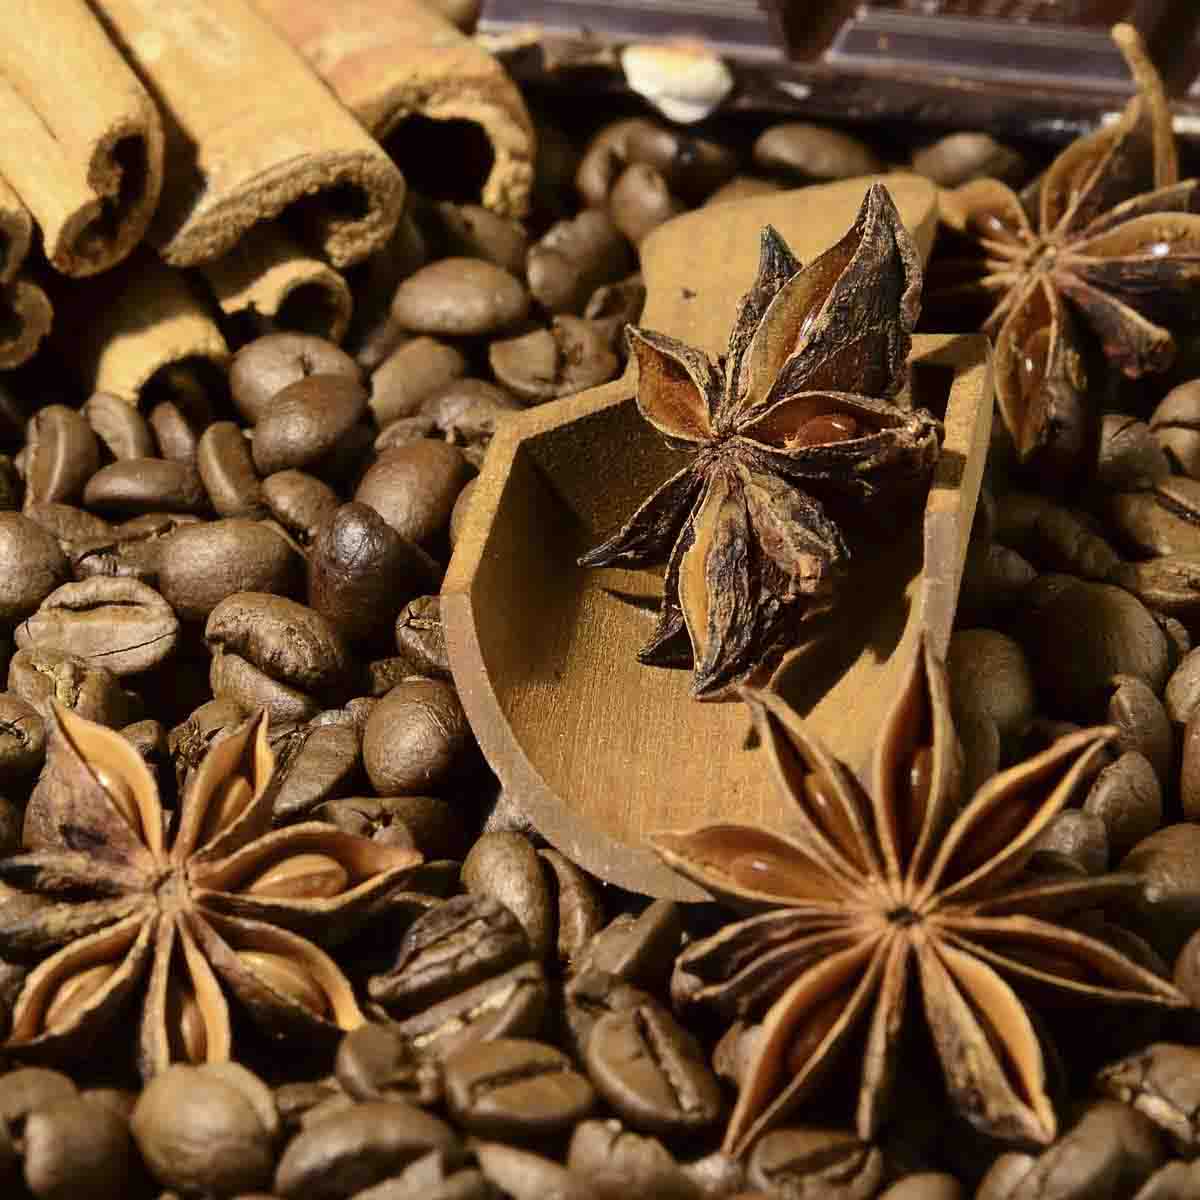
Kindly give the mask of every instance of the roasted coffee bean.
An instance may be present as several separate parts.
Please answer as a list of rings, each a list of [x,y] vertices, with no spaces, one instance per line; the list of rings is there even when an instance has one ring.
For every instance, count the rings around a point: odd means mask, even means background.
[[[1122,857],[1138,842],[1155,831],[1161,823],[1163,812],[1162,792],[1155,771],[1146,757],[1135,751],[1127,751],[1114,762],[1101,770],[1093,783],[1082,810],[1100,819],[1103,823],[1112,853]],[[1185,814],[1189,815],[1186,783],[1181,781]],[[1200,793],[1195,798],[1195,812],[1200,814]],[[1187,771],[1185,758],[1184,777]]]
[[[652,1002],[599,1018],[587,1041],[585,1062],[588,1074],[598,1091],[625,1122],[638,1131],[672,1136],[712,1126],[722,1111],[721,1089],[698,1043],[662,1005]]]
[[[442,1061],[447,1106],[460,1125],[476,1136],[528,1141],[565,1132],[590,1112],[596,1096],[587,1078],[572,1069],[569,1057],[548,1044],[522,1039],[500,1038],[462,1048]]]
[[[906,1176],[880,1194],[879,1200],[965,1200],[965,1194],[962,1186],[953,1175],[941,1172],[921,1172]]]
[[[1158,555],[1192,555],[1200,553],[1200,480],[1174,475],[1157,482],[1152,490],[1118,494],[1111,497],[1106,507],[1109,526],[1117,537],[1137,557],[1148,557]]]
[[[585,1180],[574,1175],[553,1160],[500,1142],[477,1141],[472,1144],[475,1156],[484,1175],[501,1194],[514,1200],[595,1200],[595,1194]]]
[[[355,502],[371,506],[402,537],[427,549],[434,547],[445,534],[455,500],[472,473],[460,449],[446,443],[427,439],[391,450],[382,455],[362,478],[355,493]]]
[[[114,536],[114,527],[103,518],[75,506],[55,503],[25,505],[24,515],[56,538],[65,552],[78,543]]]
[[[591,1119],[577,1125],[572,1135],[565,1162],[570,1170],[586,1179],[598,1200],[627,1200],[631,1196],[654,1197],[658,1200],[701,1200],[704,1193],[700,1185],[689,1176],[658,1140],[624,1129],[619,1121]]]
[[[1142,753],[1149,760],[1162,784],[1166,784],[1173,764],[1174,735],[1170,720],[1162,703],[1154,692],[1144,681],[1132,676],[1115,676],[1110,682],[1110,693],[1106,715],[1107,722],[1116,726],[1119,732],[1111,747],[1117,752],[1134,751]]]
[[[62,1100],[30,1112],[23,1131],[23,1168],[26,1185],[36,1200],[126,1200],[137,1180],[137,1162],[127,1118],[86,1095]]]
[[[1155,409],[1150,419],[1150,428],[1155,437],[1177,469],[1186,475],[1194,478],[1200,475],[1200,380],[1190,380],[1170,390]]]
[[[596,971],[612,975],[653,993],[665,989],[674,959],[679,950],[683,931],[679,904],[660,898],[654,901],[637,917],[627,913],[621,914],[591,938],[573,964],[580,973]]]
[[[502,217],[480,205],[443,202],[434,206],[446,252],[451,255],[488,261],[518,277],[524,272],[529,234],[520,222]]]
[[[486,443],[494,433],[498,423],[508,413],[519,411],[524,407],[511,394],[497,385],[484,380],[464,377],[446,384],[422,402],[421,416],[432,419],[433,427],[454,444]],[[383,452],[382,433],[376,443],[376,449]]]
[[[319,805],[351,787],[361,762],[360,735],[353,723],[318,725],[310,723],[289,736],[281,747],[276,747],[276,768],[272,783],[274,794],[273,812],[277,822],[293,820],[306,815]]]
[[[979,132],[958,132],[946,136],[915,152],[911,159],[913,171],[929,178],[942,187],[953,188],[976,178],[994,178],[1013,184],[1020,182],[1027,169],[1024,157],[1017,151],[995,140],[990,134]]]
[[[1174,1161],[1166,1164],[1150,1176],[1137,1191],[1134,1200],[1190,1200],[1200,1194],[1200,1163],[1194,1162]]]
[[[1015,634],[1029,658],[1040,696],[1059,713],[1089,720],[1102,711],[1109,678],[1115,675],[1134,675],[1157,693],[1165,685],[1170,663],[1167,640],[1145,607],[1127,592],[1111,585],[1086,582],[1066,575],[1046,574],[1028,587],[1025,609],[1017,615]]]
[[[140,717],[140,703],[134,694],[124,690],[115,674],[107,669],[57,649],[37,648],[17,650],[9,663],[8,690],[30,705],[45,719],[49,719],[51,698],[84,718],[118,729]]]
[[[659,171],[644,163],[633,163],[624,169],[614,183],[608,199],[608,212],[614,226],[637,247],[659,225],[686,210],[684,204],[671,193],[668,183]]]
[[[253,462],[260,475],[267,476],[282,470],[305,468],[324,460],[366,413],[367,393],[358,381],[339,374],[319,375],[313,374],[290,384],[275,395],[268,411],[261,416],[255,427],[252,445]]]
[[[125,399],[105,392],[96,392],[91,395],[82,408],[82,414],[97,437],[114,459],[141,458],[155,457],[155,445],[150,427],[135,406]]]
[[[502,903],[489,897],[466,895],[449,899],[415,920],[401,939],[396,958],[387,971],[370,977],[368,995],[394,1013],[409,1013],[463,991],[528,959],[531,953],[528,937],[517,919]]]
[[[1200,1108],[1200,1050],[1190,1046],[1165,1043],[1157,1043],[1102,1069],[1097,1078],[1097,1086],[1102,1093],[1139,1111],[1167,1134],[1179,1149],[1191,1155],[1200,1145],[1200,1125],[1196,1121]]]
[[[450,678],[450,667],[440,611],[440,598],[436,596],[422,596],[410,601],[401,611],[395,622],[395,639],[398,652],[407,657],[418,667],[419,673],[431,677]]]
[[[420,850],[428,861],[461,858],[470,846],[471,829],[451,804],[442,798],[429,796],[397,796],[393,797],[348,797],[325,802],[312,812],[314,818],[327,821],[346,831],[384,844],[411,845]]]
[[[1120,559],[1113,547],[1077,514],[1040,495],[1013,490],[997,499],[995,540],[1017,551],[1027,560],[1043,570],[1064,572],[1084,579],[1107,581],[1120,565]]]
[[[158,574],[160,590],[182,620],[205,621],[219,604],[237,593],[272,594],[283,597],[301,590],[303,562],[287,541],[266,525],[239,516],[231,518],[183,527],[172,534],[162,546]]]
[[[102,468],[91,476],[85,488],[83,497],[85,505],[107,514],[135,514],[158,511],[192,513],[203,513],[208,507],[208,498],[195,464],[154,458],[120,460]]]
[[[29,1115],[33,1112],[59,1102],[73,1098],[79,1093],[75,1083],[63,1073],[45,1067],[22,1067],[0,1074],[0,1127],[20,1131]]]
[[[793,178],[812,181],[830,181],[876,173],[882,170],[882,164],[873,151],[857,138],[827,127],[801,122],[784,122],[770,127],[757,138],[752,151],[755,165],[764,171],[777,172]]]
[[[262,485],[263,498],[272,516],[303,544],[308,544],[314,539],[317,528],[338,508],[340,502],[335,491],[320,479],[300,471],[290,470],[277,473],[267,478]]]
[[[259,1078],[238,1064],[226,1062],[197,1066],[173,1065],[152,1080],[144,1089],[132,1114],[132,1130],[145,1163],[159,1184],[186,1192],[214,1192],[225,1195],[262,1189],[270,1182],[279,1123],[272,1093]]]
[[[274,1089],[274,1104],[284,1132],[289,1135],[297,1131],[308,1113],[322,1106],[328,1101],[346,1097],[336,1078],[326,1077],[320,1079],[282,1084]]]
[[[1200,708],[1200,650],[1192,650],[1182,661],[1171,674],[1163,694],[1164,708],[1169,719],[1177,725],[1186,725]]]
[[[63,585],[50,594],[35,613],[18,626],[14,635],[18,648],[55,648],[87,660],[100,661],[117,676],[140,673],[165,660],[174,651],[180,625],[169,604],[156,591],[135,579],[98,577]]]
[[[1148,425],[1123,414],[1105,414],[1102,420],[1097,463],[1094,473],[1095,482],[1102,488],[1115,492],[1132,492],[1151,489],[1170,474],[1171,467],[1165,452],[1154,438]]]
[[[273,726],[302,723],[311,719],[321,710],[321,704],[318,700],[304,692],[274,679],[240,656],[218,649],[212,658],[209,675],[210,686],[215,698],[231,700],[247,711],[265,708]]]
[[[372,784],[379,795],[418,794],[439,790],[473,761],[471,731],[453,686],[445,681],[413,679],[399,684],[381,699],[368,720],[363,737],[363,761]]]
[[[509,339],[493,341],[489,346],[489,363],[498,380],[528,403],[535,404],[570,395],[605,382],[615,377],[619,369],[619,360],[610,348],[602,322],[588,321],[566,315],[554,318],[551,328],[538,330]]]
[[[869,1200],[876,1195],[884,1177],[885,1165],[880,1149],[858,1139],[849,1131],[808,1127],[787,1127],[768,1132],[756,1142],[749,1155],[747,1173],[750,1182],[774,1195],[820,1196],[829,1200]]]
[[[0,623],[14,624],[33,613],[54,589],[69,579],[70,574],[68,561],[55,537],[26,516],[13,512],[0,512]]]
[[[169,750],[181,771],[180,781],[186,771],[199,765],[214,740],[233,730],[243,722],[248,713],[240,705],[230,699],[215,699],[207,702],[196,709],[182,722],[171,730],[168,735]]]
[[[458,1140],[448,1125],[418,1108],[398,1101],[362,1103],[307,1126],[289,1142],[275,1170],[273,1192],[287,1200],[342,1200],[393,1175],[420,1156],[436,1149],[451,1155],[459,1151]]]
[[[401,283],[392,301],[391,313],[402,327],[413,332],[436,335],[490,335],[510,327],[524,318],[528,312],[529,297],[523,285],[515,276],[490,262],[475,258],[448,257],[423,267]]]
[[[351,643],[369,643],[390,635],[397,614],[414,595],[428,592],[440,585],[441,569],[425,552],[395,531],[375,509],[363,503],[351,503],[334,510],[316,530],[308,560],[308,601]]]
[[[222,517],[256,517],[264,515],[266,510],[261,482],[256,472],[247,440],[236,423],[228,421],[211,423],[203,432],[198,442],[196,460],[198,470],[215,512]]]
[[[630,1012],[644,1005],[653,1005],[658,1002],[643,989],[624,982],[617,977],[599,970],[576,971],[569,976],[564,993],[565,1034],[568,1046],[578,1059],[585,1060],[589,1042],[597,1023],[606,1016]]]
[[[77,411],[61,405],[47,405],[32,417],[26,430],[25,463],[25,504],[75,501],[81,496],[87,482],[100,466],[100,450],[97,438],[84,416]]]
[[[553,896],[551,903],[556,915],[558,959],[565,964],[573,963],[593,936],[598,933],[603,923],[603,913],[593,880],[573,862],[555,850],[544,848],[537,851],[542,863],[549,868],[545,875],[552,886]]]
[[[487,979],[472,987],[395,1023],[396,1030],[410,1040],[419,1053],[439,1060],[467,1045],[499,1037],[520,1038],[536,1037],[542,1026],[548,1002],[548,986],[540,964],[530,961]]]
[[[580,313],[592,292],[602,285],[614,282],[629,272],[633,265],[628,243],[609,216],[597,208],[585,210],[572,219],[555,223],[529,251],[526,269],[531,293],[545,311],[551,313]]]
[[[198,435],[181,406],[170,400],[157,403],[148,414],[148,422],[154,434],[160,456],[165,459],[185,463],[196,463]]]
[[[228,597],[214,608],[206,623],[205,638],[210,647],[242,656],[257,667],[289,685],[317,693],[336,693],[344,687],[350,671],[348,652],[342,640],[321,614],[295,601],[261,592],[241,592]]]
[[[347,1094],[359,1101],[405,1101],[422,1105],[433,1105],[442,1098],[442,1075],[438,1064],[418,1055],[410,1042],[390,1026],[369,1022],[347,1034],[339,1045],[335,1065],[337,1079]]]
[[[554,933],[554,917],[548,884],[538,855],[527,838],[517,833],[492,832],[483,834],[475,843],[462,866],[462,882],[470,893],[495,899],[511,912],[525,929],[533,956],[543,961],[549,952]],[[377,719],[378,709],[372,720]]]
[[[468,365],[466,357],[455,347],[431,337],[421,336],[407,341],[396,348],[372,373],[369,406],[378,426],[385,427],[394,420],[415,415],[426,400],[440,389],[466,373]]]
[[[275,397],[281,390],[298,380],[313,375],[335,374],[358,381],[361,371],[352,358],[330,341],[306,334],[286,332],[268,335],[251,342],[236,353],[230,365],[229,382],[234,405],[247,423],[254,425],[268,412]]]
[[[1036,697],[1033,677],[1024,652],[1016,641],[993,629],[960,630],[952,636],[946,659],[956,723],[970,717],[985,716],[995,724],[1006,751],[1014,751],[1035,715]]]
[[[1141,874],[1144,887],[1120,910],[1121,923],[1144,937],[1156,951],[1169,961],[1173,960],[1186,939],[1200,926],[1200,825],[1187,822],[1166,825],[1138,843],[1117,866],[1120,871]]]
[[[1102,874],[1108,867],[1109,849],[1106,825],[1098,815],[1076,809],[1070,809],[1059,813],[1036,838],[1034,844],[1036,853],[1047,852],[1074,861],[1085,874]]]
[[[0,787],[9,788],[31,779],[40,769],[45,757],[46,732],[44,719],[29,703],[11,691],[0,692]]]

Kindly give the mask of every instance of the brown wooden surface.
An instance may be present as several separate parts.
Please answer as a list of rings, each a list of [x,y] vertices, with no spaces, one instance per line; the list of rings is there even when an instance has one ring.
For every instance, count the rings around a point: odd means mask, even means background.
[[[620,523],[642,497],[671,470],[676,457],[638,414],[629,375],[604,387],[520,414],[506,423],[493,442],[443,587],[443,615],[455,681],[482,748],[513,799],[552,844],[603,879],[649,894],[699,900],[703,893],[665,869],[643,843],[647,832],[727,819],[781,826],[784,814],[756,753],[745,748],[748,720],[742,704],[699,704],[688,698],[689,672],[642,667],[634,656],[652,628],[652,613],[611,593],[658,598],[660,571],[580,570],[575,557]],[[914,402],[945,413],[946,441],[922,522],[914,521],[907,537],[882,539],[877,558],[868,553],[840,616],[848,635],[835,639],[843,658],[800,663],[780,680],[781,688],[812,709],[811,720],[837,754],[862,767],[895,678],[922,625],[945,646],[987,445],[992,399],[986,340],[974,336],[935,335],[914,340]],[[736,303],[754,278],[761,226],[773,223],[805,263],[836,240],[854,222],[868,179],[754,199],[689,214],[658,230],[642,247],[648,300],[642,324],[723,353]],[[925,256],[936,222],[934,190],[922,180],[897,175],[885,181]],[[824,700],[798,687],[789,674],[833,687]],[[922,550],[936,572],[921,574]]]

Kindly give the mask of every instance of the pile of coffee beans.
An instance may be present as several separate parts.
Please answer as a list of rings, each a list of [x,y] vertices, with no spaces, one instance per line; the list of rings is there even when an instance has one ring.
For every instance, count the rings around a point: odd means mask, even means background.
[[[239,1033],[239,1062],[173,1067],[144,1086],[118,1049],[54,1069],[0,1059],[0,1194],[62,1200],[259,1196],[320,1200],[588,1200],[827,1197],[838,1200],[1170,1200],[1200,1195],[1196,1118],[1200,1027],[1192,1013],[1050,1010],[1043,1033],[1061,1137],[1043,1150],[987,1143],[950,1109],[932,1055],[912,1054],[897,1084],[896,1115],[876,1144],[858,1140],[841,1078],[737,1161],[718,1150],[755,1030],[715,1027],[671,1006],[674,955],[730,918],[719,906],[652,902],[600,884],[531,831],[482,761],[453,683],[437,594],[491,437],[511,414],[607,382],[623,370],[623,328],[642,312],[638,246],[653,228],[688,208],[900,166],[949,186],[989,174],[1021,186],[1051,154],[963,131],[923,145],[797,122],[714,124],[695,133],[634,113],[599,127],[587,112],[540,121],[534,213],[521,223],[472,205],[416,194],[390,247],[351,273],[356,315],[344,345],[256,320],[227,330],[236,351],[226,375],[185,363],[159,373],[137,406],[110,394],[81,395],[58,363],[41,358],[0,387],[0,855],[20,849],[24,808],[45,758],[50,700],[122,732],[155,772],[171,798],[215,741],[263,707],[278,762],[275,822],[316,820],[426,856],[420,882],[335,953],[372,1019],[343,1038],[333,1058],[278,1052],[269,1038]],[[948,662],[969,790],[1074,727],[1109,721],[1120,734],[1076,802],[1040,836],[1038,861],[1057,871],[1138,870],[1148,882],[1132,901],[1085,918],[1086,927],[1200,1001],[1200,580],[1200,343],[1183,340],[1175,374],[1153,382],[1097,384],[1094,450],[1071,491],[1018,467],[1002,432],[995,435]],[[35,960],[0,961],[0,1032]]]

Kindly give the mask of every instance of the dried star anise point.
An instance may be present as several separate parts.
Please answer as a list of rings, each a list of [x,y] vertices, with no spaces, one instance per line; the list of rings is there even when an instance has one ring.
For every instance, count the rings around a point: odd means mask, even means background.
[[[30,973],[15,1004],[7,1050],[20,1059],[64,1061],[87,1049],[139,990],[143,996],[138,1059],[144,1075],[152,1075],[173,1061],[223,1061],[232,1055],[231,998],[270,1034],[327,1042],[364,1020],[352,987],[331,957],[310,939],[330,941],[350,934],[371,906],[401,886],[405,874],[422,860],[415,851],[381,846],[316,822],[271,830],[271,779],[275,764],[262,711],[212,747],[184,789],[175,836],[169,839],[160,796],[144,760],[120,734],[54,706],[49,758],[26,815],[26,852],[0,860],[0,881],[51,900],[30,919],[0,917],[0,946],[9,953],[48,954]]]
[[[939,426],[927,412],[906,410],[891,402],[905,384],[911,336],[920,308],[921,261],[884,185],[870,187],[854,225],[842,240],[803,269],[773,227],[763,229],[757,279],[740,301],[725,356],[719,360],[664,334],[630,326],[625,333],[638,370],[637,405],[644,419],[673,444],[694,454],[691,462],[661,485],[613,536],[581,557],[581,566],[637,566],[666,561],[659,623],[638,659],[651,665],[675,665],[690,647],[694,696],[702,700],[726,697],[793,638],[796,624],[829,609],[849,557],[846,539],[825,508],[830,498],[875,502],[930,474],[939,449]]]
[[[855,1038],[863,1045],[856,1121],[860,1137],[871,1138],[884,1123],[913,981],[952,1100],[971,1122],[991,1135],[1033,1145],[1053,1140],[1057,1121],[1047,1094],[1041,1044],[1018,988],[1044,989],[1081,1000],[1170,1005],[1187,1003],[1179,990],[1099,940],[1071,928],[1065,918],[1130,892],[1139,882],[1130,876],[1056,877],[1025,872],[1038,836],[1092,771],[1115,729],[1104,727],[1079,731],[987,782],[965,807],[959,805],[961,766],[942,665],[923,647],[880,733],[870,792],[812,736],[780,696],[746,691],[773,776],[792,804],[793,824],[787,834],[732,824],[653,836],[652,843],[666,862],[725,902],[752,914],[687,947],[677,960],[672,987],[677,1004],[705,1004],[731,1019],[760,1023],[724,1146],[737,1155],[814,1091]]]

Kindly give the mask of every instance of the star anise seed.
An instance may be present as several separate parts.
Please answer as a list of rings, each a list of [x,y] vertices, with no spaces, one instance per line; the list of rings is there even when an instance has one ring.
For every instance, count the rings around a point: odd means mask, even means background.
[[[658,624],[638,659],[652,665],[676,665],[690,647],[695,697],[714,699],[750,675],[793,636],[796,623],[830,608],[849,556],[846,540],[821,499],[878,502],[928,476],[939,451],[939,425],[927,412],[905,410],[893,401],[906,381],[911,332],[919,311],[920,258],[883,184],[869,189],[855,224],[843,239],[803,269],[773,227],[764,229],[756,281],[741,301],[725,357],[713,363],[704,352],[662,334],[627,326],[628,343],[639,368],[637,403],[642,416],[671,442],[695,455],[689,465],[664,482],[614,535],[579,559],[583,566],[667,564]]]
[[[825,750],[779,696],[745,690],[775,778],[792,805],[796,831],[787,836],[752,827],[722,825],[651,837],[663,860],[725,902],[754,913],[687,947],[677,960],[671,988],[677,1005],[703,1004],[732,1020],[761,1021],[726,1135],[725,1150],[738,1154],[815,1091],[832,1065],[844,1060],[852,1044],[862,1045],[856,1121],[860,1138],[872,1139],[886,1118],[909,994],[919,995],[950,1096],[967,1120],[990,1135],[1034,1144],[1053,1141],[1057,1120],[1046,1091],[1043,1052],[1026,1004],[1038,997],[1153,1005],[1186,1005],[1178,989],[1104,943],[1062,923],[1068,914],[1097,907],[1138,887],[1136,876],[1048,877],[1025,871],[1038,837],[1091,770],[1116,731],[1107,726],[1076,732],[986,783],[964,809],[959,808],[961,757],[950,715],[945,667],[923,647],[879,736],[870,796],[846,767]]]
[[[386,847],[315,821],[271,830],[273,757],[263,712],[212,745],[183,792],[174,840],[168,840],[160,795],[145,762],[124,736],[55,705],[45,769],[26,812],[26,851],[0,860],[0,882],[44,899],[39,907],[4,905],[0,911],[0,953],[20,955],[51,953],[29,973],[15,1004],[6,1052],[25,1060],[68,1062],[85,1054],[135,996],[141,996],[140,1069],[148,1078],[174,1061],[216,1062],[232,1056],[231,995],[269,1035],[326,1045],[365,1020],[348,979],[316,941],[331,943],[352,933],[372,905],[399,889],[423,859],[414,849]]]

